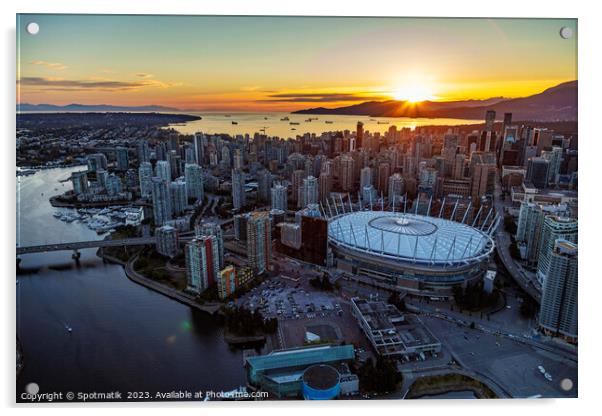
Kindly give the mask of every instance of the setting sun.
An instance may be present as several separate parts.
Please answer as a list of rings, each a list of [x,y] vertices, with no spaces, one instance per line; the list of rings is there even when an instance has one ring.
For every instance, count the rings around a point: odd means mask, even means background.
[[[432,90],[425,85],[413,84],[415,85],[408,85],[400,88],[394,91],[392,95],[395,100],[414,102],[418,102],[435,99]]]

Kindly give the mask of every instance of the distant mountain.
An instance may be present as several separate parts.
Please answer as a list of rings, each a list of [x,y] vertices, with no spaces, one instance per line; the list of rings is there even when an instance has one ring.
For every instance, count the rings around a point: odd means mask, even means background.
[[[386,101],[371,101],[345,107],[331,108],[320,107],[297,111],[294,113],[305,114],[362,115],[377,117],[447,118],[464,119],[482,119],[488,109],[496,111],[498,119],[502,119],[505,112],[513,113],[513,120],[562,121],[577,121],[577,96],[578,84],[576,80],[557,85],[538,94],[526,97],[511,99],[506,99],[501,97],[484,100],[475,100],[444,102],[425,101],[416,105],[405,101],[390,100]]]
[[[173,112],[180,111],[180,109],[156,105],[138,106],[118,106],[101,104],[97,105],[71,104],[63,106],[48,104],[32,104],[25,103],[17,105],[17,111],[20,112],[128,112],[132,111],[151,112]]]

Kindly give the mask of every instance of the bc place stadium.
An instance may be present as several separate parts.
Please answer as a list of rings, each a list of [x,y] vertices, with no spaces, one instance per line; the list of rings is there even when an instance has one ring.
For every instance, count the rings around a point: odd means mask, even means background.
[[[328,233],[329,245],[332,250],[337,268],[352,274],[373,278],[375,282],[391,285],[415,295],[435,297],[448,297],[452,295],[453,286],[475,281],[482,278],[495,247],[491,236],[499,222],[498,218],[492,219],[487,227],[476,228],[471,225],[442,218],[408,213],[369,210],[344,213],[329,218]]]

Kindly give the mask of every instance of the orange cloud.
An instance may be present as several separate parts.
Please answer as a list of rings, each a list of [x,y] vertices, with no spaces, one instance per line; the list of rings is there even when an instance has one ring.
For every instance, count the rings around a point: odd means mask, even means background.
[[[40,60],[35,60],[30,62],[30,64],[34,65],[45,66],[45,67],[57,70],[63,70],[69,67],[61,63],[55,62],[51,62]]]
[[[124,81],[120,81],[104,79],[69,80],[69,79],[45,77],[22,77],[18,82],[20,86],[39,88],[47,90],[56,91],[128,91],[137,90],[148,87],[167,88],[174,86],[178,86],[180,84],[171,84],[156,80]]]

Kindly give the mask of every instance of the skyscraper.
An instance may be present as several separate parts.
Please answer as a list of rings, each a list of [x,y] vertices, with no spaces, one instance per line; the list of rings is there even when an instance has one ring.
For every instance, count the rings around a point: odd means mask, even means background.
[[[400,204],[401,200],[401,196],[405,193],[403,177],[398,173],[396,173],[389,178],[388,189],[388,194],[387,194],[390,205],[395,202],[396,205]]]
[[[152,166],[150,162],[142,162],[138,168],[138,172],[140,187],[140,192],[142,197],[146,198],[151,196],[152,190],[152,183],[153,171]]]
[[[485,127],[481,134],[479,146],[479,150],[485,152],[494,152],[496,149],[496,134],[494,128],[495,118],[496,114],[494,110],[489,110],[486,112]]]
[[[539,326],[547,333],[561,336],[572,342],[576,343],[578,334],[578,249],[575,243],[562,239],[557,239],[550,255],[550,264],[546,281],[543,286],[539,319]]]
[[[166,160],[158,160],[155,167],[156,175],[154,175],[158,177],[165,181],[171,181],[171,169],[168,161]]]
[[[187,206],[186,187],[186,183],[180,178],[170,184],[170,191],[172,203],[172,212],[177,216],[183,214]]]
[[[117,163],[116,169],[119,171],[125,171],[129,168],[129,164],[128,149],[124,147],[117,147],[116,150],[116,165]]]
[[[246,204],[245,191],[244,185],[245,185],[244,173],[240,170],[234,169],[232,171],[232,197],[233,205],[234,209],[239,210],[243,208]]]
[[[524,246],[524,259],[531,265],[537,264],[539,253],[539,246],[541,238],[544,220],[546,216],[554,215],[559,216],[565,216],[569,213],[566,205],[542,205],[535,203],[527,202],[523,202],[520,207],[518,223],[516,235],[516,241]]]
[[[237,241],[246,242],[247,236],[247,224],[250,217],[250,213],[245,213],[241,214],[234,215],[234,226],[235,238]]]
[[[170,257],[174,257],[178,251],[178,234],[177,230],[173,227],[168,225],[164,225],[155,229],[156,250],[159,254]]]
[[[236,169],[242,169],[244,165],[243,153],[242,153],[241,149],[237,148],[235,150],[234,148],[233,161],[233,168]]]
[[[363,168],[362,168],[360,172],[360,189],[363,189],[364,187],[372,185],[372,168],[371,168],[367,166]]]
[[[271,194],[270,193],[272,187],[273,181],[273,177],[270,171],[263,169],[257,174],[258,180],[258,190],[257,192],[258,200],[264,202],[269,202]]]
[[[204,161],[204,136],[202,132],[198,132],[194,134],[193,144],[194,146],[194,151],[196,162],[198,165],[202,166],[202,165]]]
[[[106,184],[109,174],[107,170],[103,169],[97,169],[96,174],[96,183],[101,187],[106,189]]]
[[[546,217],[543,222],[542,232],[539,247],[537,277],[542,286],[544,285],[550,268],[551,258],[555,243],[557,239],[563,239],[576,244],[578,237],[578,223],[576,219],[551,215]]]
[[[137,153],[138,163],[141,164],[145,162],[150,162],[150,150],[148,141],[144,139],[142,139],[138,141],[137,146]]]
[[[353,158],[347,155],[343,155],[340,160],[340,172],[339,181],[341,188],[345,191],[349,191],[353,190],[354,181],[354,162]]]
[[[496,113],[494,110],[488,110],[486,111],[485,124],[485,130],[488,131],[493,131],[495,121]]]
[[[526,181],[531,183],[538,188],[545,188],[548,186],[548,182],[550,165],[549,161],[541,157],[533,157],[528,159]]]
[[[356,149],[361,149],[363,146],[364,131],[363,130],[363,123],[359,120],[356,127]]]
[[[113,173],[107,177],[105,185],[107,192],[108,195],[113,196],[118,194],[122,192],[122,187],[123,189],[121,178]]]
[[[182,176],[181,162],[181,158],[180,154],[175,151],[177,150],[171,150],[168,155],[169,163],[171,172],[171,176],[170,179],[174,179],[179,177]]]
[[[458,135],[454,134],[446,134],[444,137],[444,142],[442,151],[442,155],[444,159],[444,172],[443,172],[446,177],[453,175],[454,168],[458,145]]]
[[[329,197],[332,189],[332,175],[324,172],[322,172],[319,177],[319,197],[320,201],[324,201],[325,199]]]
[[[152,185],[151,191],[152,195],[153,210],[155,226],[162,226],[167,221],[172,219],[172,211],[171,198],[169,186],[169,182],[158,177],[153,177],[151,181]]]
[[[257,273],[261,273],[268,270],[270,265],[272,248],[271,229],[269,214],[266,212],[253,212],[250,216],[247,222],[247,251],[249,266]]]
[[[548,174],[547,183],[557,183],[557,178],[559,173],[562,160],[563,149],[557,146],[553,146],[551,150],[546,150],[541,152],[541,157],[549,162]]]
[[[195,226],[195,234],[197,237],[206,236],[214,236],[218,247],[219,265],[221,269],[224,265],[224,253],[223,232],[219,224],[214,222],[204,222]]]
[[[287,188],[280,184],[276,184],[271,190],[271,208],[281,210],[286,212],[288,208],[287,199]]]
[[[95,154],[91,154],[87,156],[88,171],[95,172],[100,169],[105,170],[107,169],[107,159],[105,155],[101,153],[97,153]]]
[[[291,183],[292,181],[291,199],[295,202],[300,203],[299,199],[300,191],[301,185],[302,187],[303,180],[306,176],[305,170],[297,169],[292,172]]]
[[[76,195],[87,192],[89,187],[87,173],[86,171],[81,171],[79,172],[73,172],[71,175],[71,181],[73,186],[73,190]]]
[[[471,192],[472,199],[477,199],[487,195],[493,195],[495,185],[496,165],[488,163],[477,163],[473,169]]]
[[[191,292],[196,293],[201,293],[216,281],[220,270],[219,263],[219,257],[217,241],[215,236],[204,236],[195,238],[185,245],[185,254],[188,285],[187,289]]]
[[[458,154],[455,156],[454,165],[452,171],[452,175],[454,179],[463,179],[464,177],[464,168],[466,157],[464,154]]]
[[[304,179],[301,192],[302,197],[299,206],[303,208],[310,204],[317,204],[319,196],[318,181],[314,176],[309,176]]]
[[[185,174],[186,194],[188,199],[193,199],[196,201],[203,200],[204,196],[202,169],[198,164],[191,164],[187,163],[185,166]]]
[[[378,166],[378,191],[383,194],[388,191],[388,182],[391,171],[390,164],[387,162],[381,162]]]

